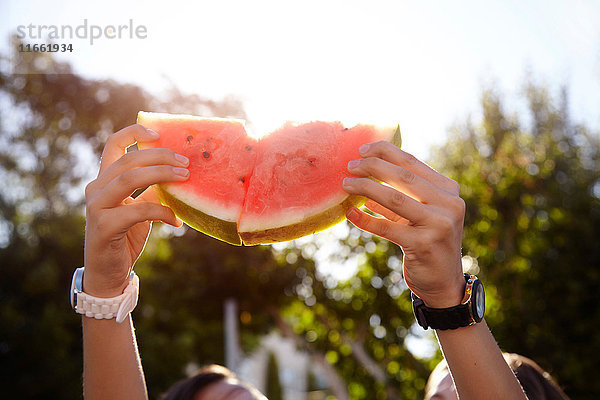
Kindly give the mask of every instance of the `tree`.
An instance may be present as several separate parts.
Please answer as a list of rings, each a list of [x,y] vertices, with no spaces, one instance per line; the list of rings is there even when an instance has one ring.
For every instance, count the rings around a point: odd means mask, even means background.
[[[0,189],[0,326],[0,383],[5,397],[74,399],[81,397],[81,385],[77,384],[82,370],[82,358],[80,318],[69,309],[66,295],[74,268],[82,264],[84,238],[83,187],[96,173],[99,155],[108,134],[135,122],[138,110],[245,117],[241,104],[233,98],[217,101],[180,93],[176,88],[159,100],[141,88],[108,80],[84,79],[73,72],[68,64],[55,62],[48,53],[18,53],[0,73],[0,176],[5,184]],[[191,230],[173,231],[156,224],[146,252],[135,269],[142,278],[140,301],[134,315],[151,397],[155,398],[171,384],[183,376],[187,363],[223,362],[222,300],[235,295],[245,316],[242,322],[241,339],[247,349],[258,342],[257,336],[273,325],[271,314],[266,312],[266,304],[286,304],[284,287],[293,286],[298,280],[293,265],[279,267],[268,247],[234,248]],[[20,66],[34,73],[24,75],[14,74],[11,68]]]
[[[224,363],[223,316],[223,302],[229,298],[236,298],[239,304],[242,347],[246,352],[258,346],[260,336],[269,332],[275,326],[271,309],[278,309],[294,299],[285,294],[300,281],[294,269],[301,263],[280,266],[268,246],[252,247],[235,247],[208,237],[192,229],[186,229],[182,236],[171,235],[163,229],[155,232],[136,268],[143,286],[139,304],[133,315],[135,321],[150,393],[159,394],[183,376],[184,367],[191,362],[198,364]]]
[[[333,366],[347,386],[347,399],[393,399],[422,397],[426,378],[432,367],[427,360],[416,359],[407,349],[405,343],[414,322],[409,292],[402,278],[401,267],[402,252],[398,246],[350,226],[347,235],[339,240],[334,262],[339,262],[356,255],[362,257],[357,274],[347,281],[339,281],[319,273],[313,264],[307,264],[298,271],[302,278],[302,283],[294,288],[298,299],[283,311],[283,333],[300,339],[302,347],[311,354],[323,354],[326,362]],[[317,244],[311,243],[304,246],[284,250],[285,258],[293,260],[313,257]]]
[[[600,249],[596,243],[600,234],[600,161],[599,136],[570,121],[566,91],[557,105],[545,88],[528,83],[525,94],[532,123],[530,128],[525,128],[516,116],[507,116],[500,95],[492,89],[482,92],[483,121],[454,127],[448,142],[434,150],[433,166],[461,184],[461,195],[467,203],[463,265],[466,270],[479,274],[485,283],[487,295],[487,320],[502,349],[532,357],[553,374],[573,398],[591,399],[599,397],[600,387],[594,379],[600,342],[595,332],[600,313],[596,291],[600,284]],[[294,289],[299,299],[285,310],[284,319],[289,327],[288,335],[298,337],[306,350],[323,354],[347,384],[350,398],[416,398],[422,396],[425,379],[442,354],[431,360],[418,360],[407,350],[406,339],[414,323],[409,296],[401,274],[402,253],[398,247],[351,227],[338,244],[335,263],[359,254],[362,258],[357,275],[342,283],[307,267],[301,284]],[[291,260],[298,258],[312,259],[319,243],[314,243],[284,251]]]
[[[502,97],[496,90],[486,90],[482,97],[483,120],[477,124],[469,123],[455,127],[449,142],[435,152],[435,166],[461,184],[461,194],[467,204],[466,227],[464,235],[464,252],[473,268],[479,271],[486,285],[489,308],[487,319],[501,348],[531,357],[556,376],[571,397],[581,399],[591,399],[600,397],[600,382],[596,380],[600,339],[596,333],[600,312],[597,290],[600,285],[600,248],[597,243],[600,236],[600,137],[570,120],[566,90],[562,91],[560,100],[556,101],[544,87],[528,82],[525,91],[531,125],[525,125],[516,117],[507,115]]]

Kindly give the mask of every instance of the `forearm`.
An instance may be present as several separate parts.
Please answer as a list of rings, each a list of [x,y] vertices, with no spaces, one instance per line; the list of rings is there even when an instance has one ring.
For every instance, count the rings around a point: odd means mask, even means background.
[[[484,320],[482,322],[474,325],[453,330],[437,330],[436,333],[445,358],[450,370],[458,393],[461,400],[478,399],[527,399],[522,389],[514,374],[507,364],[489,329]]]
[[[108,399],[115,400],[122,399],[139,400],[148,398],[144,376],[138,352],[131,316],[130,315],[121,323],[116,323],[115,319],[105,320],[97,320],[92,318],[82,317],[84,357],[84,396],[87,400]]]
[[[134,199],[130,196],[136,189],[166,182],[182,182],[190,176],[183,167],[189,166],[189,159],[168,149],[157,148],[128,152],[126,148],[135,143],[149,143],[157,140],[159,135],[137,124],[125,128],[110,136],[102,153],[98,177],[85,187],[86,209],[85,248],[84,256],[85,272],[80,290],[90,296],[103,299],[111,299],[127,292],[119,313],[128,312],[137,302],[138,291],[136,277],[130,282],[132,268],[142,252],[151,230],[152,221],[160,221],[179,227],[182,223],[169,208],[161,205],[153,190],[146,190]],[[84,395],[87,400],[106,399],[126,399],[139,400],[148,398],[144,376],[139,356],[131,317],[128,313],[123,323],[117,323],[115,319],[99,320],[83,317],[84,373]]]

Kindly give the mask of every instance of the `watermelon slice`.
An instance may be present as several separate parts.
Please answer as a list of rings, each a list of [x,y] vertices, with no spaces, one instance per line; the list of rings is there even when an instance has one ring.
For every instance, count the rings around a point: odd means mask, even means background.
[[[172,208],[176,215],[190,226],[206,234],[234,245],[255,245],[287,241],[320,231],[344,220],[346,211],[351,207],[364,205],[366,198],[346,193],[341,186],[343,178],[350,175],[347,171],[347,161],[359,158],[358,147],[363,144],[379,140],[390,140],[394,130],[361,124],[347,129],[339,122],[312,122],[300,124],[288,123],[260,140],[247,136],[243,121],[239,120],[156,113],[138,112],[138,123],[160,134],[160,139],[151,143],[137,144],[142,148],[167,147],[190,158],[190,176],[188,181],[155,185],[155,190],[162,203]],[[399,144],[399,128],[392,141]]]

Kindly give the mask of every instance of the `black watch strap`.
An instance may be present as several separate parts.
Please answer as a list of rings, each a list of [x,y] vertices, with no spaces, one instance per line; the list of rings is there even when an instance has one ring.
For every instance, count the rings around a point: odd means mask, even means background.
[[[423,306],[419,310],[422,314],[426,323],[425,330],[428,326],[433,329],[439,329],[443,330],[450,329],[458,329],[456,328],[472,325],[474,321],[468,305],[462,304],[450,308],[440,309],[431,308]],[[418,300],[422,302],[419,298]]]
[[[429,328],[442,330],[455,329],[472,325],[477,322],[472,315],[471,304],[462,304],[452,307],[440,309],[427,307],[420,298],[412,293],[413,309],[418,324],[425,329]],[[465,273],[465,278],[468,282],[469,275]]]

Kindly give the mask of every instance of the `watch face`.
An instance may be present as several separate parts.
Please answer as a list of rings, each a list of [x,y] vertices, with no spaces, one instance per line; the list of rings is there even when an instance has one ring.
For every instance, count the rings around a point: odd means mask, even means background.
[[[474,316],[477,322],[479,322],[483,319],[485,311],[485,296],[483,284],[477,279],[474,286],[475,298],[474,311]]]
[[[76,299],[77,293],[82,291],[83,275],[84,271],[83,267],[76,269],[73,275],[70,293],[70,300],[71,306],[74,310],[76,307],[77,301]]]

